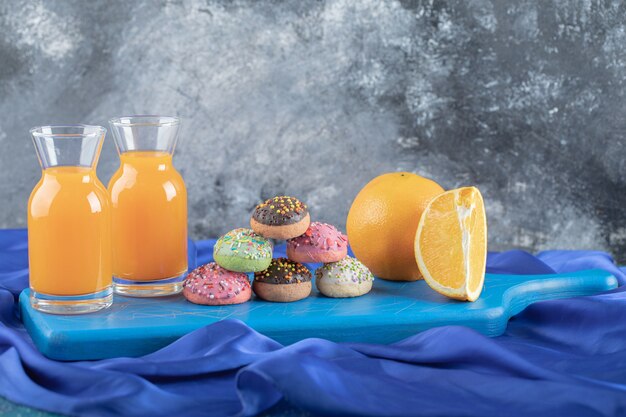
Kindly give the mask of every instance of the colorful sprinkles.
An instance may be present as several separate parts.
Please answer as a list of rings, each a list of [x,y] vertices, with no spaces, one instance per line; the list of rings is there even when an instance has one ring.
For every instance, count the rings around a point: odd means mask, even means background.
[[[282,257],[273,259],[270,265],[266,270],[254,273],[254,277],[255,281],[273,284],[291,284],[311,281],[312,275],[308,268],[302,264],[292,261],[287,258]]]
[[[347,247],[348,241],[347,236],[342,233],[332,225],[326,223],[312,222],[306,232],[301,236],[288,240],[287,244],[293,248],[301,246],[312,246],[325,251],[342,249]]]
[[[333,280],[337,283],[346,284],[356,283],[360,284],[367,281],[374,281],[374,276],[373,275],[366,266],[356,259],[348,256],[340,261],[331,263],[324,264],[315,271],[316,279],[320,279],[323,275],[326,280]]]
[[[211,299],[216,299],[220,300],[233,298],[244,291],[251,291],[250,283],[246,274],[229,271],[221,267],[214,262],[212,262],[195,269],[186,277],[183,283],[184,288],[194,294],[198,294]]]
[[[288,196],[277,196],[257,205],[253,213],[252,218],[261,224],[270,225],[285,225],[297,223],[305,217],[308,213],[308,206],[296,198]]]
[[[230,255],[240,257],[246,259],[263,259],[272,257],[273,250],[273,246],[271,242],[263,237],[255,233],[252,229],[238,228],[227,233],[218,240],[215,245],[214,253],[220,253],[223,255]]]

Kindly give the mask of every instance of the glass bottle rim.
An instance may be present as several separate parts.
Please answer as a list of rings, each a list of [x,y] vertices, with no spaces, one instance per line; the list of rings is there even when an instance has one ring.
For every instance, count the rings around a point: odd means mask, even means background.
[[[129,116],[122,116],[110,119],[109,122],[112,126],[121,127],[143,126],[148,127],[175,126],[180,124],[180,118],[176,116],[146,115],[131,115]]]
[[[71,125],[46,125],[33,127],[29,131],[32,136],[37,138],[46,137],[65,138],[69,139],[74,138],[82,138],[94,136],[98,136],[106,134],[107,129],[102,126],[97,125],[77,124]]]

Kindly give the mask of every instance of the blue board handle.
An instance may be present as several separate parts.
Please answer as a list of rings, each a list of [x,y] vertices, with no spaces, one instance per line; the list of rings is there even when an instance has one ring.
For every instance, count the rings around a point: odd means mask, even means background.
[[[599,293],[618,286],[618,282],[615,276],[605,270],[593,269],[566,273],[545,275],[522,275],[486,274],[485,285],[496,282],[500,285],[506,283],[509,288],[502,292],[502,305],[508,308],[509,318],[517,314],[534,302],[552,299],[566,298]],[[496,275],[499,279],[493,279]]]

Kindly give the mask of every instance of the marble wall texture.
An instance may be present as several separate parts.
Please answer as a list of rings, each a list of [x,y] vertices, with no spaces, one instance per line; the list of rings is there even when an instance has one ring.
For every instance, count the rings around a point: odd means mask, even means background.
[[[308,202],[315,218],[343,226],[352,198],[367,181],[385,171],[407,170],[431,177],[447,188],[476,184],[486,197],[491,249],[591,248],[611,251],[626,262],[626,6],[623,1],[561,0],[382,1],[378,0],[273,1],[22,1],[0,0],[0,227],[25,227],[25,202],[40,173],[27,129],[40,124],[85,123],[102,124],[115,115],[156,113],[181,115],[184,123],[176,164],[188,183],[191,236],[204,239],[245,224],[256,202],[276,194],[289,193]],[[119,164],[110,135],[99,165],[98,173],[105,183]]]

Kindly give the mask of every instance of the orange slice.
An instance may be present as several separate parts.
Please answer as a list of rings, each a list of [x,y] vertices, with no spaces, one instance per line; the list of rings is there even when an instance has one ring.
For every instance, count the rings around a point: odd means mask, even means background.
[[[465,187],[445,192],[436,197],[428,204],[421,217],[415,239],[415,255],[419,269],[427,283],[434,290],[446,296],[456,299],[474,301],[479,297],[483,287],[486,264],[487,246],[487,230],[485,210],[482,195],[476,187]]]

